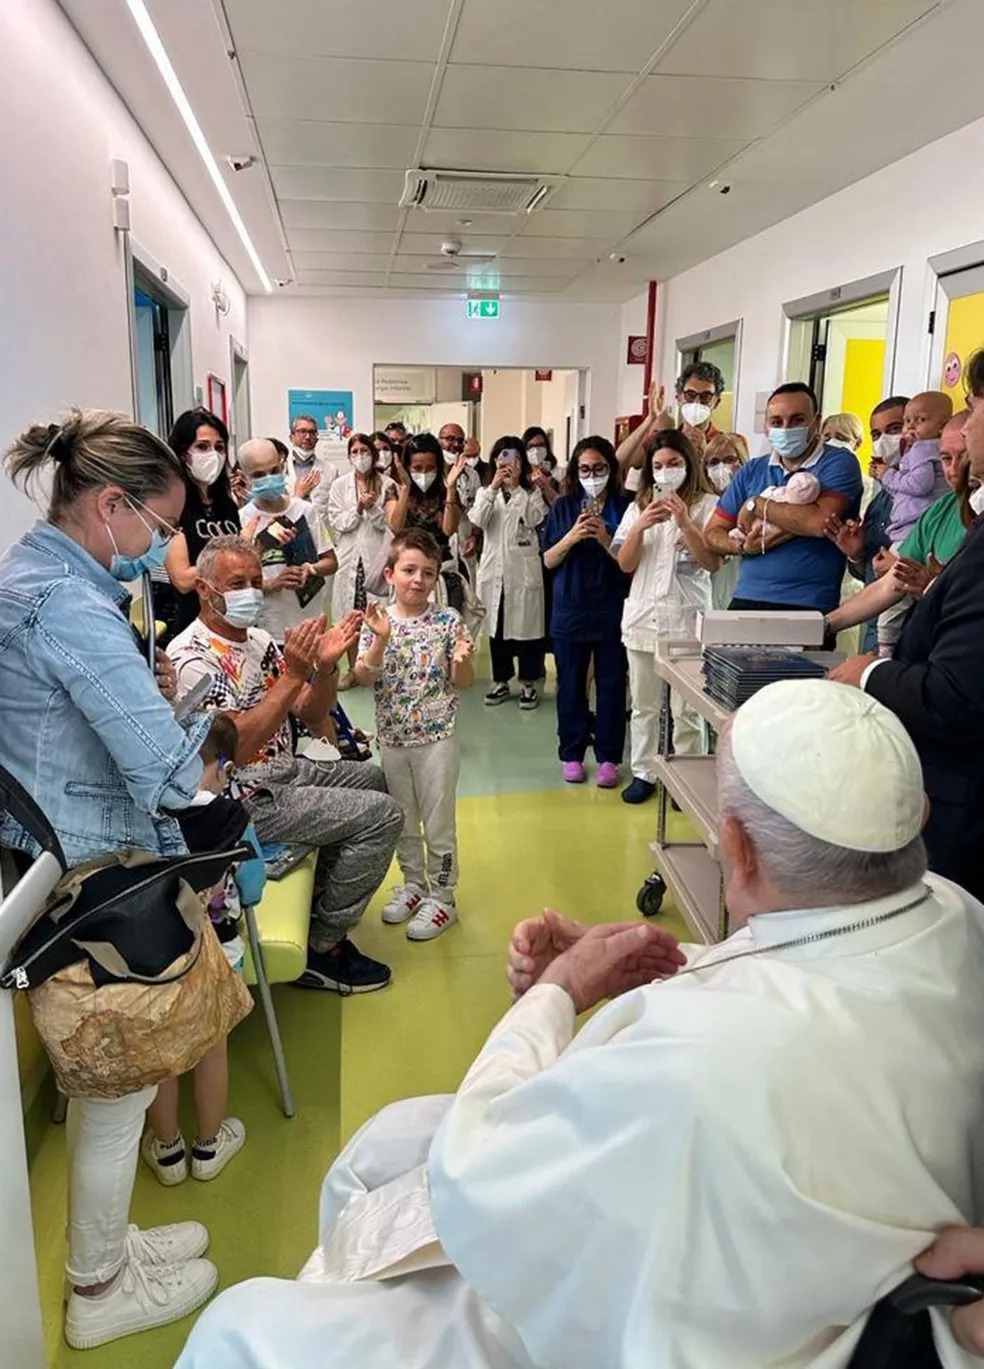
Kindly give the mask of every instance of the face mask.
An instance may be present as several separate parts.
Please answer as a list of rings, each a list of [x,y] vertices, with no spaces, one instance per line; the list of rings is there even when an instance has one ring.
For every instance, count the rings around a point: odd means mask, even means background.
[[[769,428],[768,435],[769,442],[773,451],[782,459],[794,460],[803,455],[810,443],[812,430],[808,427],[782,428]]]
[[[136,557],[127,557],[120,554],[112,529],[107,521],[106,526],[114,551],[109,569],[111,575],[116,579],[125,583],[139,579],[143,574],[160,568],[164,563],[167,552],[167,545],[158,529],[152,530],[150,546],[144,553]]]
[[[852,452],[854,451],[854,446],[852,441],[848,439],[844,439],[836,437],[832,437],[824,440],[826,446],[832,446]]]
[[[593,499],[599,498],[606,488],[609,481],[609,476],[606,472],[605,476],[579,477],[581,485],[586,494]]]
[[[393,460],[393,456],[392,451],[384,449],[378,452],[376,460],[377,468],[384,471],[391,468]]]
[[[413,482],[422,493],[427,493],[434,483],[437,478],[437,472],[418,473],[411,473],[411,479]]]
[[[900,451],[902,437],[901,434],[890,434],[884,433],[873,443],[873,453],[877,459],[887,465],[892,465],[897,461]]]
[[[969,499],[970,505],[977,516],[984,512],[984,486],[980,486],[974,490]]]
[[[223,594],[219,591],[215,590],[225,601],[225,611],[214,610],[232,627],[244,629],[256,626],[262,615],[264,597],[261,590],[252,588],[237,590],[229,590]]]
[[[456,453],[447,449],[443,449],[443,453],[445,464],[450,466],[456,461]]]
[[[475,469],[482,458],[478,456],[477,456],[467,458],[467,464],[471,469]]]
[[[356,471],[361,474],[366,474],[373,468],[373,457],[367,453],[363,453],[352,456],[352,463]]]
[[[545,464],[545,458],[544,449],[538,447],[528,448],[528,460],[530,465],[535,468],[539,467]]]
[[[190,459],[189,466],[192,476],[206,486],[211,486],[220,474],[224,463],[224,456],[216,451],[193,453]]]
[[[696,402],[683,404],[680,410],[681,416],[684,422],[693,427],[698,427],[709,421],[712,414],[712,408],[705,403]]]
[[[731,466],[725,462],[711,462],[706,470],[713,486],[719,493],[727,489],[734,477],[734,472]]]
[[[656,490],[674,492],[680,489],[687,479],[687,470],[682,467],[658,467],[653,470],[653,482]]]
[[[282,497],[286,490],[286,476],[281,472],[256,478],[252,481],[251,490],[254,497],[270,500]]]

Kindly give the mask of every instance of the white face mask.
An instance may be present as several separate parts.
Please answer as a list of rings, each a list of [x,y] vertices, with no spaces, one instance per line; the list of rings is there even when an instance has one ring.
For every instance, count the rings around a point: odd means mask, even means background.
[[[722,492],[727,489],[734,477],[734,470],[727,462],[717,461],[709,464],[707,468],[707,474],[715,490]]]
[[[372,468],[374,463],[373,458],[369,453],[361,453],[352,456],[351,460],[356,471],[361,474],[367,474]]]
[[[973,490],[969,500],[970,505],[974,512],[979,515],[984,513],[984,484]]]
[[[897,461],[899,456],[902,438],[901,434],[890,434],[884,433],[873,443],[873,453],[878,460],[889,466],[894,465]]]
[[[221,453],[214,451],[193,453],[190,458],[189,467],[192,476],[206,486],[211,486],[218,477],[222,470],[225,458]]]
[[[377,468],[384,471],[391,468],[393,460],[393,453],[389,450],[384,449],[378,452],[376,460]]]
[[[674,492],[680,489],[687,479],[687,470],[683,467],[655,467],[653,471],[653,485],[659,492]]]
[[[609,476],[607,472],[604,476],[579,477],[581,485],[585,492],[590,498],[595,499],[599,498],[606,488],[609,481]]]
[[[445,448],[443,451],[444,461],[447,466],[453,465],[456,459],[456,453]]]
[[[712,408],[705,403],[696,402],[683,404],[680,410],[681,416],[684,422],[693,427],[698,427],[708,422],[712,414]]]
[[[466,458],[467,465],[472,469],[475,469],[482,458],[478,456],[475,456]]]
[[[260,589],[247,588],[239,590],[228,590],[222,595],[225,605],[225,611],[219,614],[230,626],[242,629],[246,629],[257,625],[262,615],[264,603],[263,593]]]
[[[432,471],[424,473],[411,473],[411,479],[413,482],[422,493],[427,493],[434,483],[437,478],[437,473]]]
[[[528,460],[530,465],[535,468],[544,464],[545,453],[545,449],[538,447],[528,448]]]

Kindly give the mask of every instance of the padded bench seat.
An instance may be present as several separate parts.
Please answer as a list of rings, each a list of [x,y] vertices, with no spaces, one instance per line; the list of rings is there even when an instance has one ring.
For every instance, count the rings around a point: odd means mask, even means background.
[[[261,902],[255,910],[258,931],[268,982],[272,984],[290,982],[299,978],[306,968],[310,917],[317,852],[311,852],[305,861],[281,880],[267,882]],[[254,985],[257,981],[248,943],[244,957],[244,973],[247,984]]]

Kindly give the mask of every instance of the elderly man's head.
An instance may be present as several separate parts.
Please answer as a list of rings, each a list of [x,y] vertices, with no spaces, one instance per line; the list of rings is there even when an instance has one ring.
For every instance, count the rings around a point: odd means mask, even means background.
[[[262,613],[263,601],[262,589],[263,579],[260,558],[253,544],[241,537],[229,535],[216,538],[209,542],[199,555],[196,566],[196,588],[200,603],[200,616],[207,627],[220,634],[238,639],[244,637],[247,628],[256,625]]]
[[[723,729],[717,754],[721,854],[729,910],[739,923],[756,914],[802,908],[857,904],[898,893],[917,883],[926,872],[926,854],[920,834],[926,813],[921,768],[913,743],[895,715],[859,690],[822,680],[780,682],[758,692]]]

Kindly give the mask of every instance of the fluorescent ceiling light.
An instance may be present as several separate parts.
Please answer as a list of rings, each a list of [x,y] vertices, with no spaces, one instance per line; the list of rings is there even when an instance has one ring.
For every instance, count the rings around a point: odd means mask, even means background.
[[[183,89],[143,0],[126,0],[129,9],[193,141],[265,290],[272,293],[272,285],[244,222],[209,146],[199,122]]]

